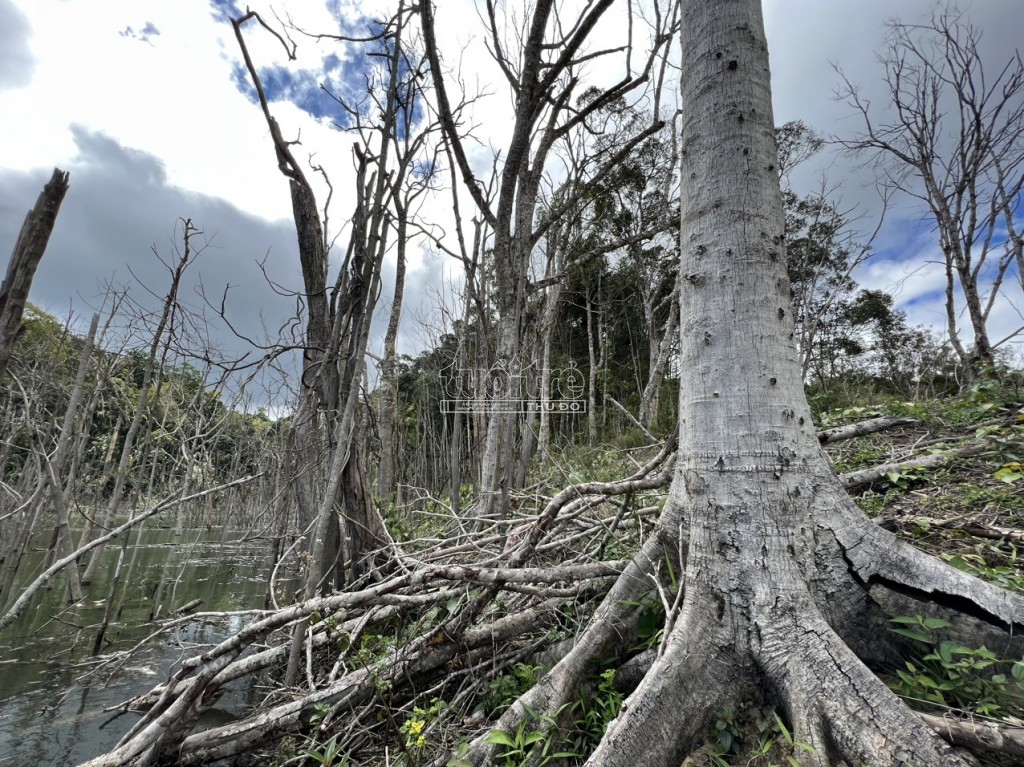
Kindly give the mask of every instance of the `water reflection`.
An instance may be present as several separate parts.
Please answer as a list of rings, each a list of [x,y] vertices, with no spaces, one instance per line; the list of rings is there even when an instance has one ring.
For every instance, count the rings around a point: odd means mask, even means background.
[[[124,663],[97,669],[91,651],[102,617],[120,547],[110,545],[82,604],[66,606],[66,585],[58,575],[49,590],[37,595],[34,604],[11,626],[0,633],[0,767],[11,765],[76,765],[112,748],[136,720],[136,715],[104,713],[104,709],[146,691],[167,678],[174,665],[201,646],[215,643],[239,629],[244,619],[185,625],[165,634]],[[118,609],[104,639],[101,656],[130,648],[155,630],[150,616],[158,611],[165,618],[193,600],[202,599],[199,611],[223,611],[262,608],[266,575],[265,544],[241,543],[220,531],[192,530],[177,536],[170,530],[150,529],[132,537],[123,572]],[[244,687],[228,691],[210,716],[227,720],[244,701]],[[19,580],[22,587],[40,570],[46,540],[35,544]]]

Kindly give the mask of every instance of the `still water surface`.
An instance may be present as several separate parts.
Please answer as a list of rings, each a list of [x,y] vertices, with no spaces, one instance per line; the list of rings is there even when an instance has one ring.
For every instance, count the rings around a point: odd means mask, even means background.
[[[247,621],[237,615],[216,623],[192,624],[170,631],[122,664],[98,668],[91,653],[120,548],[112,541],[81,605],[66,606],[66,581],[57,575],[50,590],[37,594],[33,603],[15,624],[0,632],[0,767],[32,765],[72,767],[110,749],[138,718],[131,714],[114,715],[102,711],[165,680],[178,661],[194,653],[198,645],[210,645],[233,633]],[[266,543],[240,543],[242,533],[188,529],[178,537],[171,530],[147,529],[140,534],[137,553],[128,549],[122,573],[123,607],[119,619],[108,630],[101,656],[128,649],[156,628],[149,620],[155,597],[164,605],[164,617],[195,599],[203,599],[198,611],[225,611],[263,608],[266,573]],[[209,715],[208,725],[230,720],[245,702],[247,690],[244,686],[228,691]],[[23,568],[22,584],[39,572],[45,538],[36,542]],[[136,558],[130,576],[126,579],[133,554]]]

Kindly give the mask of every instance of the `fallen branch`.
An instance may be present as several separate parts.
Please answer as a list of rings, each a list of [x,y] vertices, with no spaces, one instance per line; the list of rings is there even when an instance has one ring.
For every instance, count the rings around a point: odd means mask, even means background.
[[[930,468],[943,465],[957,458],[969,457],[985,452],[991,445],[986,441],[972,443],[961,448],[918,457],[899,462],[885,464],[871,468],[840,475],[842,486],[847,490],[858,489],[869,485],[883,478],[890,473],[901,473],[911,469]]]
[[[900,426],[919,424],[917,419],[905,417],[878,417],[852,424],[819,431],[817,436],[822,446],[875,433]]]
[[[183,605],[173,612],[174,614],[180,616],[193,610],[203,603],[204,600],[200,598],[196,598]]]
[[[470,628],[457,643],[431,628],[402,647],[367,666],[353,670],[324,687],[299,698],[257,712],[245,719],[190,735],[181,721],[195,722],[199,709],[213,705],[231,667],[245,663],[246,658],[224,662],[237,656],[241,648],[233,642],[230,655],[207,653],[193,678],[172,680],[170,691],[165,690],[160,701],[165,707],[159,716],[147,715],[123,738],[114,751],[87,762],[83,767],[119,767],[137,760],[144,764],[151,763],[164,754],[175,753],[175,764],[197,764],[237,754],[280,732],[304,724],[317,705],[330,704],[337,709],[362,705],[371,701],[383,683],[394,690],[404,689],[436,674],[449,674],[453,668],[465,662],[468,651],[483,647],[491,654],[495,644],[537,629],[544,630],[558,615],[563,601],[558,599],[499,618],[486,625]]]
[[[991,723],[974,722],[947,717],[943,717],[919,712],[920,717],[942,737],[953,745],[965,746],[972,750],[987,750],[1018,757],[1024,757],[1024,727]]]
[[[1019,543],[1024,542],[1024,530],[987,525],[973,521],[972,523],[957,528],[973,536],[989,539],[1000,540],[1004,540]]]
[[[977,512],[972,512],[945,519],[939,519],[922,516],[916,516],[905,518],[889,515],[880,515],[873,520],[882,527],[894,522],[932,528],[955,529],[973,536],[987,539],[1008,541],[1016,543],[1024,543],[1024,530],[1002,527],[982,523],[970,518]]]
[[[651,444],[655,444],[661,441],[655,436],[638,420],[632,414],[628,409],[609,395],[605,394],[605,400],[611,404],[623,414],[632,425],[638,429],[647,437]]]
[[[486,547],[473,540],[477,562],[451,561],[452,549],[440,539],[419,555],[425,559],[403,556],[404,572],[358,590],[309,599],[297,605],[262,613],[232,636],[187,661],[162,685],[122,706],[147,711],[112,751],[89,765],[152,764],[173,754],[181,765],[238,753],[275,732],[305,723],[316,704],[331,704],[333,712],[354,708],[352,722],[358,722],[384,679],[392,678],[392,689],[407,688],[419,696],[436,683],[450,685],[459,678],[458,684],[479,685],[481,674],[500,674],[502,665],[535,650],[521,640],[500,655],[506,660],[496,664],[493,643],[511,637],[498,627],[512,625],[483,612],[497,593],[509,594],[506,607],[519,632],[539,628],[549,614],[556,619],[567,598],[584,602],[618,578],[628,562],[596,560],[584,550],[573,556],[571,540],[603,537],[606,527],[586,509],[617,495],[662,487],[669,482],[676,441],[673,434],[660,448],[658,455],[627,478],[613,482],[588,482],[566,488],[543,503],[540,512],[525,522],[511,520],[521,531],[509,541],[508,530]],[[286,644],[249,654],[249,648],[300,621],[309,621],[315,613],[321,617],[304,638],[305,653],[326,652],[334,670],[321,673],[307,660],[309,690],[298,700],[293,699],[216,730],[191,733],[202,710],[214,704],[227,682],[282,662],[288,651]],[[386,615],[399,616],[417,623],[416,635],[397,652],[359,668],[364,661],[349,655],[361,646],[353,637]],[[549,557],[539,558],[537,547],[542,542],[565,543],[554,565]],[[343,633],[347,644],[339,655],[331,651]],[[486,646],[487,659],[477,659],[473,648]],[[467,588],[473,583],[484,585],[479,591]],[[429,613],[434,604],[448,607]],[[480,671],[467,672],[480,661]],[[522,617],[540,609],[529,621]],[[504,552],[497,546],[511,542]],[[427,624],[417,621],[430,614]],[[449,584],[468,584],[454,589]]]

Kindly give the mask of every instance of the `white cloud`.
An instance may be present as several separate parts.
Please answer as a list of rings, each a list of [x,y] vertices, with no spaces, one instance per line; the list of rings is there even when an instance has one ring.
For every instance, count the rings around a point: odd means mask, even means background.
[[[35,65],[35,61],[28,44],[31,29],[27,17],[9,0],[0,0],[0,91],[25,85],[29,82]]]
[[[267,130],[259,110],[235,87],[231,75],[238,48],[229,25],[215,21],[206,2],[190,0],[168,3],[155,0],[109,0],[99,12],[94,4],[56,0],[35,0],[22,5],[33,31],[32,49],[38,62],[30,86],[0,95],[0,113],[27,117],[6,122],[7,139],[0,147],[0,166],[20,170],[66,164],[76,155],[70,124],[105,133],[123,145],[140,148],[163,159],[170,183],[201,193],[222,197],[250,212],[270,219],[291,217],[287,183],[277,171]],[[310,148],[337,145],[337,132],[294,110],[274,105],[286,135],[299,136]],[[253,54],[268,64],[282,59],[281,50],[268,43],[268,34],[251,34]],[[127,28],[142,29],[148,23],[160,31],[147,41],[120,34]]]
[[[0,170],[38,173],[55,165],[72,168],[91,158],[80,154],[71,126],[160,159],[168,187],[229,201],[243,211],[274,222],[292,218],[288,186],[276,167],[271,142],[260,110],[237,88],[233,75],[240,57],[230,24],[215,18],[209,0],[106,0],[103,4],[57,0],[0,0],[0,74],[1,114],[16,116],[5,120],[5,141],[0,144]],[[896,10],[911,21],[930,13],[933,0],[904,0],[897,9],[884,0],[865,0],[851,5],[808,0],[765,0],[765,15],[772,57],[777,120],[803,119],[824,133],[846,133],[857,128],[847,108],[830,100],[838,79],[827,63],[833,59],[868,88],[879,79],[872,51],[881,44],[883,21]],[[467,113],[467,122],[477,126],[471,158],[482,177],[491,172],[491,147],[502,147],[510,125],[508,89],[483,50],[484,33],[472,0],[446,0],[437,10],[446,66],[464,81],[470,96],[485,93]],[[941,286],[942,274],[934,265],[907,266],[908,260],[926,254],[930,235],[920,227],[908,249],[890,229],[885,260],[874,262],[858,275],[865,287],[898,288],[898,302],[913,315],[941,324],[941,304],[928,302]],[[332,225],[341,226],[352,210],[352,164],[349,138],[294,106],[278,102],[272,106],[286,137],[301,137],[300,159],[311,153],[329,171],[334,187]],[[303,29],[338,32],[337,9],[350,19],[373,13],[382,16],[390,4],[335,0],[328,2],[293,2],[282,7]],[[969,9],[994,50],[1012,49],[1014,26],[1006,18],[1021,14],[1016,0],[992,0]],[[418,246],[410,249],[410,288],[425,295],[453,265],[423,255]],[[253,24],[245,34],[254,60],[262,67],[286,62],[280,43]],[[341,54],[338,42],[297,37],[299,61],[289,65],[316,70],[329,52]],[[9,231],[35,196],[22,200],[0,199],[0,213]],[[429,205],[428,214],[447,221],[451,203],[445,193]],[[834,173],[851,176],[845,191],[856,198],[860,184],[848,163],[838,163]],[[153,217],[171,224],[182,211],[167,210]],[[108,210],[110,230],[116,231],[120,211]],[[595,78],[612,76],[596,64],[589,67]],[[464,196],[463,212],[468,220],[473,208]],[[325,189],[316,176],[312,177],[322,198]],[[386,285],[382,303],[389,301],[391,287]],[[153,240],[164,236],[166,229],[152,233]]]

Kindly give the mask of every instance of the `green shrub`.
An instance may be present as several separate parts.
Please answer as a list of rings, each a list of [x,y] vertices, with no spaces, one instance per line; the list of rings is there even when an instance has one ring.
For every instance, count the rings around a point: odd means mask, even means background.
[[[947,621],[935,617],[905,616],[890,620],[896,625],[891,631],[913,641],[916,651],[910,660],[905,661],[904,668],[895,670],[898,680],[891,686],[912,704],[921,703],[953,708],[966,713],[1000,717],[1011,714],[1020,715],[1024,706],[1024,661],[1003,661],[985,647],[969,648],[955,642],[941,639],[938,632],[951,626]]]

